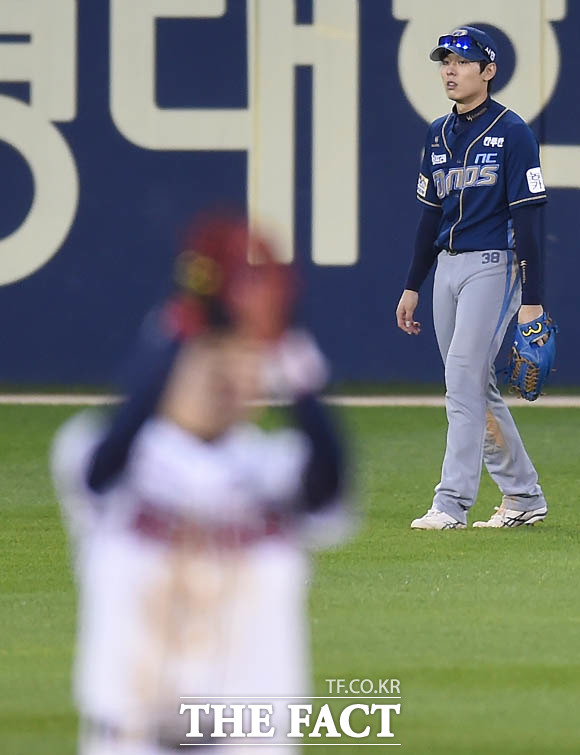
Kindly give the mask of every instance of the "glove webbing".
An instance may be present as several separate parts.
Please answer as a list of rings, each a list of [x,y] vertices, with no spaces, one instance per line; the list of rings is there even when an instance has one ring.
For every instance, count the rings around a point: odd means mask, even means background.
[[[524,390],[528,393],[534,393],[538,390],[539,376],[539,367],[528,359],[520,355],[515,348],[512,348],[512,356],[513,364],[512,381],[516,383],[519,378],[522,369],[526,364],[527,368],[524,379]],[[518,388],[514,386],[515,390],[520,392]]]

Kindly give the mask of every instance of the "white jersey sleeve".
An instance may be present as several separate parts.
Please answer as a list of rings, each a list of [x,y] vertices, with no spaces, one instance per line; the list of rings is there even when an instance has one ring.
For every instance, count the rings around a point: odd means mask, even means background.
[[[64,519],[74,544],[78,544],[79,539],[91,529],[95,522],[101,496],[90,489],[86,482],[88,467],[96,447],[102,438],[103,422],[97,413],[87,411],[76,415],[65,423],[58,431],[53,442],[51,452],[51,468],[54,486],[60,503]]]

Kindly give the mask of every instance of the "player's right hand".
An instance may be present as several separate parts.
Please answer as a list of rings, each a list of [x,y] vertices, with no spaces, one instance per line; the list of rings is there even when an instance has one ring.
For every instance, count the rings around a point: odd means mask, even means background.
[[[418,292],[405,289],[402,294],[396,310],[397,326],[409,335],[418,335],[421,330],[420,323],[414,320],[414,314],[418,304]]]

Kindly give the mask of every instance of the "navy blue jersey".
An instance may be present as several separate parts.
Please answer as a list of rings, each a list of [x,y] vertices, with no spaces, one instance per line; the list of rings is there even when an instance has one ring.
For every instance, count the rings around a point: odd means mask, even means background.
[[[514,112],[492,100],[488,100],[485,112],[456,132],[457,115],[453,112],[434,121],[428,129],[423,160],[417,186],[417,199],[424,204],[443,209],[435,245],[436,248],[462,251],[497,249],[511,249],[515,248],[511,208],[528,204],[545,202],[547,198],[540,167],[538,141],[528,125]]]

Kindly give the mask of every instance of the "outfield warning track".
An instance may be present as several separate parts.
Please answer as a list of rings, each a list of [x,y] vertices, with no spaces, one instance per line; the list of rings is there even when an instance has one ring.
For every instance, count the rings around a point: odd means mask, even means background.
[[[116,403],[120,400],[118,396],[107,394],[0,394],[0,404],[8,405],[81,406],[102,406]],[[444,407],[444,396],[390,395],[388,396],[329,396],[324,399],[328,404],[349,407]],[[545,396],[534,402],[530,402],[509,396],[505,400],[509,407],[580,408],[580,396]],[[280,405],[285,403],[280,401],[268,401],[267,405]]]

